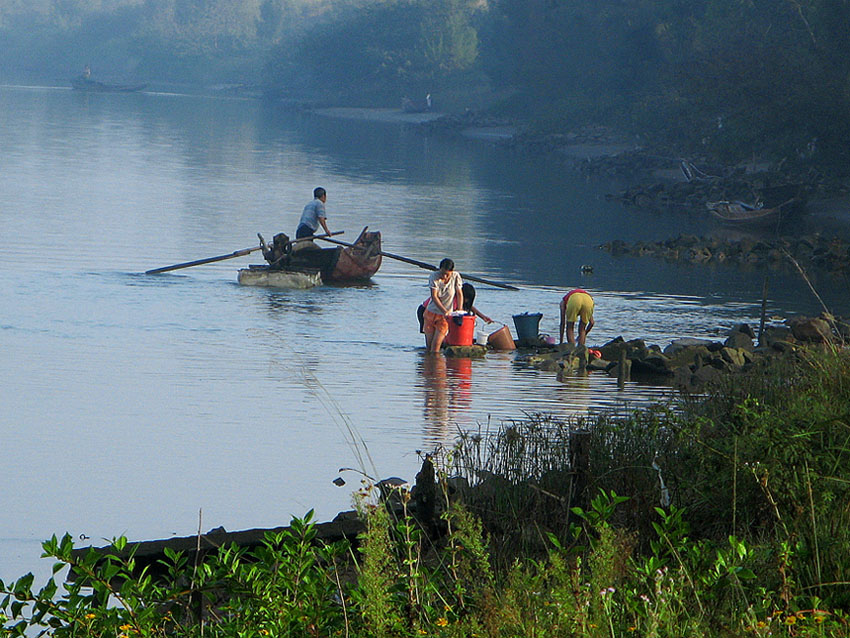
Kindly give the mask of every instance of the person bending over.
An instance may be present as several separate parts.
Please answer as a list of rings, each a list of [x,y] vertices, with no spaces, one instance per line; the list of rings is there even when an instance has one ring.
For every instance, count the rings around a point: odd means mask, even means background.
[[[465,312],[469,312],[477,316],[487,323],[493,323],[492,319],[484,314],[473,305],[476,295],[476,291],[473,285],[468,283],[462,283],[463,303],[463,309]]]
[[[564,343],[564,334],[566,329],[567,343],[572,344],[576,343],[574,336],[574,327],[578,320],[578,345],[585,345],[587,335],[594,325],[593,315],[595,302],[587,291],[580,289],[574,289],[565,295],[560,302],[560,343]]]

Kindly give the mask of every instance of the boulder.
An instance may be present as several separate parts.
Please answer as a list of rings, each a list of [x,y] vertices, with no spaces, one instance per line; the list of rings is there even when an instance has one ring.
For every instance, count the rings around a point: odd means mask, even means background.
[[[742,353],[747,351],[743,349],[724,347],[721,353],[722,359],[732,366],[740,368],[744,366],[747,361]]]
[[[761,345],[769,348],[774,343],[780,341],[788,341],[793,339],[790,327],[784,326],[773,326],[766,326],[761,337]]]
[[[721,376],[721,371],[713,366],[707,365],[699,368],[693,373],[692,382],[702,385],[715,381]]]
[[[730,363],[721,356],[713,358],[708,362],[708,366],[709,366],[720,371],[728,371],[731,367]]]
[[[630,359],[640,358],[644,357],[648,349],[644,340],[642,339],[634,339],[626,342],[625,345],[627,349],[627,354]]]
[[[754,350],[753,337],[743,332],[732,332],[727,338],[724,343],[724,347],[721,351],[724,349],[745,349],[750,351]]]
[[[541,355],[532,355],[526,360],[529,365],[537,369],[548,371],[552,371],[561,369],[561,355]]]
[[[782,353],[793,352],[797,344],[790,341],[779,340],[772,342],[770,348],[775,351]]]
[[[580,357],[575,355],[569,355],[562,358],[556,362],[556,367],[553,369],[565,372],[575,372],[586,369],[586,361],[583,363]]]
[[[672,376],[672,365],[670,359],[661,353],[654,352],[650,352],[642,358],[632,360],[632,365],[631,369],[633,374],[644,374],[668,376]]]
[[[686,348],[696,346],[707,346],[712,343],[710,340],[686,337],[673,340],[668,346],[664,348],[663,353],[668,356],[672,356]]]
[[[712,356],[707,346],[703,345],[696,345],[687,347],[680,350],[670,357],[672,367],[691,366],[699,367],[703,365],[703,362],[710,360]]]
[[[817,342],[825,342],[831,340],[832,334],[829,323],[824,319],[820,317],[816,318],[797,317],[790,319],[786,322],[789,326],[794,337],[800,341]]]
[[[747,323],[739,323],[732,327],[727,334],[727,336],[731,336],[735,333],[742,333],[750,337],[751,339],[755,339],[755,333],[752,327]]]
[[[618,361],[619,359],[620,352],[629,350],[624,339],[620,336],[601,346],[599,349],[602,354],[602,358],[609,361]]]
[[[609,376],[617,378],[623,378],[626,380],[630,379],[632,366],[632,361],[627,359],[622,364],[618,361],[611,364],[607,371]]]
[[[469,346],[445,346],[443,350],[444,355],[448,357],[479,357],[484,356],[487,352],[487,346],[483,345],[473,345]]]
[[[555,346],[555,350],[560,353],[569,354],[573,352],[577,349],[586,346],[579,346],[575,344],[562,343]]]
[[[611,363],[601,358],[592,357],[587,364],[587,369],[593,371],[603,371],[607,370]]]

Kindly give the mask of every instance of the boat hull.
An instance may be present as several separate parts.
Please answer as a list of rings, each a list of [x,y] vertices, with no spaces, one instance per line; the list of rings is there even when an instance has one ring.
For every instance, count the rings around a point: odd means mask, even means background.
[[[747,205],[741,202],[733,201],[726,201],[708,202],[707,207],[714,217],[724,224],[736,226],[775,227],[789,221],[800,213],[803,206],[803,199],[793,197],[776,206],[759,208]]]
[[[724,224],[739,226],[761,226],[778,224],[782,219],[781,207],[773,208],[748,209],[734,202],[713,202],[708,204],[708,208],[714,217]]]
[[[238,283],[242,285],[296,289],[308,289],[322,284],[321,276],[318,271],[311,272],[284,270],[274,270],[260,266],[240,269],[238,273]]]
[[[378,271],[382,263],[381,242],[381,232],[368,232],[364,230],[351,246],[321,249],[314,247],[307,247],[293,252],[288,268],[309,269],[314,268],[320,270],[324,282],[334,282],[339,283],[367,281]]]

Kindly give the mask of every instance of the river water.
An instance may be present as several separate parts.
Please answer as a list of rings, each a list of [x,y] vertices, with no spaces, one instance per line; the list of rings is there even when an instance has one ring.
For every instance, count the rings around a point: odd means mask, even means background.
[[[481,141],[430,138],[401,125],[280,112],[263,103],[161,93],[88,95],[52,87],[1,87],[0,92],[0,442],[4,479],[0,499],[0,579],[50,569],[39,558],[41,540],[66,531],[95,545],[121,533],[132,539],[164,538],[222,526],[230,530],[277,526],[314,507],[321,521],[348,507],[360,475],[343,471],[346,487],[332,484],[342,466],[412,480],[422,452],[450,442],[458,431],[486,428],[539,411],[567,417],[600,407],[619,409],[665,399],[668,389],[629,384],[623,389],[603,374],[566,378],[521,367],[510,353],[456,360],[424,356],[414,309],[427,295],[427,272],[388,258],[370,285],[294,290],[243,288],[236,283],[237,269],[257,260],[247,257],[156,276],[141,274],[147,269],[256,246],[256,234],[293,233],[301,210],[316,185],[327,187],[329,226],[352,241],[364,226],[383,232],[385,250],[431,264],[450,255],[461,272],[518,285],[520,292],[478,286],[477,306],[513,330],[512,314],[542,311],[541,331],[556,335],[558,300],[570,287],[587,287],[597,299],[596,327],[589,341],[599,345],[619,335],[665,345],[678,336],[718,337],[735,322],[758,322],[764,273],[612,257],[596,247],[603,241],[649,239],[719,231],[700,211],[669,216],[626,209],[605,197],[625,185],[582,177],[545,158],[531,157]],[[776,272],[770,274],[769,315],[814,314],[821,308],[799,275]],[[839,311],[846,311],[846,287],[821,277],[819,294]]]

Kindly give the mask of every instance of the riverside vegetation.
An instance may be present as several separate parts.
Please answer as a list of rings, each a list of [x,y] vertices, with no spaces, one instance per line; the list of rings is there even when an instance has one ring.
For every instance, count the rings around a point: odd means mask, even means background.
[[[166,549],[164,578],[137,569],[125,538],[117,538],[105,553],[92,550],[79,559],[72,556],[73,542],[69,535],[44,542],[44,555],[55,560],[54,576],[38,589],[31,574],[0,586],[0,635],[109,636],[606,636],[850,636],[850,462],[850,352],[835,345],[799,349],[764,361],[747,374],[722,378],[705,393],[624,417],[601,415],[566,423],[539,414],[501,426],[496,432],[464,433],[453,449],[434,453],[441,505],[427,521],[416,494],[399,487],[381,500],[374,485],[365,483],[355,499],[366,530],[355,545],[316,543],[312,511],[252,551],[227,546],[199,561]],[[575,464],[577,435],[581,435],[584,467]],[[68,565],[76,578],[57,583],[58,574]]]
[[[520,120],[535,133],[565,133],[583,125],[606,124],[681,151],[672,155],[715,157],[728,165],[757,156],[764,161],[817,164],[825,174],[847,176],[850,99],[846,81],[850,70],[850,4],[833,0],[731,0],[628,2],[609,3],[548,0],[166,0],[37,0],[0,3],[0,70],[5,81],[70,77],[90,62],[95,77],[165,83],[200,83],[299,102],[397,107],[404,94],[421,100],[429,92],[438,111],[463,113],[465,108]]]

